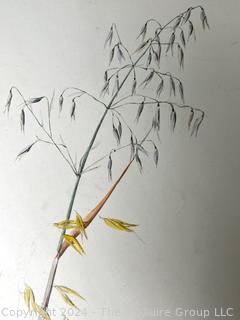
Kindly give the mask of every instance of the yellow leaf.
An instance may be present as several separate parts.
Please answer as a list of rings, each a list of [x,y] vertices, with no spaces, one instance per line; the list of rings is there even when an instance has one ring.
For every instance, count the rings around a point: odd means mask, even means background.
[[[121,231],[129,232],[133,232],[134,231],[129,228],[118,222],[117,222],[114,220],[110,218],[104,218],[104,222],[110,227]]]
[[[111,218],[111,220],[112,220],[124,226],[129,227],[136,227],[140,225],[137,224],[133,224],[126,222],[123,221],[118,219]]]
[[[68,296],[67,294],[62,291],[59,287],[60,286],[55,286],[56,290],[57,289],[65,303],[71,307],[73,307],[77,309],[78,309],[76,305],[74,303]]]
[[[29,310],[30,310],[30,294],[29,289],[27,286],[24,291],[24,300]]]
[[[82,218],[79,213],[76,213],[76,219],[75,221],[78,229],[79,228],[81,232],[81,234],[83,234],[84,235],[86,239],[88,239],[84,225],[84,222]]]
[[[36,312],[45,320],[51,320],[51,319],[48,313],[40,306],[36,304],[35,306],[36,308]]]
[[[71,229],[76,227],[75,221],[73,220],[64,220],[57,223],[54,223],[54,226],[60,229]]]
[[[86,300],[85,298],[81,296],[78,292],[70,288],[63,286],[56,285],[55,288],[62,292],[63,293],[71,294],[81,299]]]
[[[29,311],[31,308],[35,311],[36,311],[36,307],[35,298],[33,291],[29,286],[26,286],[25,290],[24,291],[24,298],[26,304],[27,304]]]
[[[68,244],[72,247],[81,255],[85,254],[83,247],[81,245],[76,238],[70,235],[64,235],[64,238]]]

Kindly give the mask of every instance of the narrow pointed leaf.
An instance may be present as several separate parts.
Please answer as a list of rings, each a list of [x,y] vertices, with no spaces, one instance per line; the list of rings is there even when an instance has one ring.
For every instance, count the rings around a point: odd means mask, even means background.
[[[178,16],[175,20],[173,24],[173,30],[175,31],[176,28],[180,25],[182,17],[180,16]]]
[[[107,69],[104,73],[104,82],[107,82],[108,80],[108,74]]]
[[[147,58],[147,60],[146,67],[149,67],[152,61],[152,57],[151,48],[150,46],[149,52]]]
[[[171,95],[173,91],[174,97],[176,94],[176,89],[175,82],[172,76],[172,75],[169,76],[170,86],[170,95]]]
[[[188,25],[188,41],[192,35],[194,31],[194,27],[192,22],[189,20]]]
[[[178,58],[180,67],[183,68],[184,66],[184,52],[182,48],[180,47],[182,46],[178,46]]]
[[[138,37],[137,38],[137,39],[142,36],[142,41],[144,41],[146,35],[147,29],[147,23],[145,23],[140,32]]]
[[[28,101],[28,103],[32,104],[40,102],[43,98],[45,98],[43,95],[42,97],[32,98],[31,97]]]
[[[182,102],[184,103],[184,90],[183,85],[181,81],[179,81],[178,86],[179,91]]]
[[[118,130],[115,126],[113,122],[113,133],[116,140],[118,146],[120,143],[120,138]]]
[[[34,293],[32,289],[28,286],[26,286],[24,292],[24,300],[28,308],[28,310],[32,310],[36,311],[36,305]]]
[[[117,223],[127,227],[135,227],[140,226],[138,224],[134,224],[123,221],[119,219],[113,218],[111,218],[111,220]]]
[[[136,162],[138,166],[140,173],[142,173],[143,169],[142,161],[141,160],[139,156],[138,152],[136,152],[135,157]]]
[[[59,100],[59,112],[61,112],[63,107],[63,104],[64,100],[63,95],[60,95]]]
[[[13,96],[12,92],[12,88],[9,92],[9,94],[5,107],[5,112],[9,112]]]
[[[118,125],[118,131],[119,137],[121,140],[122,134],[122,125],[119,119],[118,122],[119,120]]]
[[[160,129],[160,104],[158,108],[157,108],[153,118],[152,123],[153,128],[157,130],[158,132]]]
[[[75,120],[76,114],[75,115],[76,111],[76,102],[74,98],[72,101],[71,115],[71,119]]]
[[[79,228],[81,234],[84,235],[85,238],[88,239],[86,231],[84,224],[84,222],[80,214],[78,213],[76,213],[76,220],[75,218],[76,227]]]
[[[152,47],[153,56],[154,60],[157,65],[158,67],[160,63],[160,58],[157,51],[153,48]]]
[[[73,295],[83,300],[87,300],[85,298],[81,296],[78,292],[72,289],[65,286],[55,285],[55,288],[59,290],[60,292],[68,294]]]
[[[24,133],[25,125],[25,112],[23,108],[21,111],[20,118],[20,123],[21,129]]]
[[[137,147],[137,152],[140,151],[146,156],[148,156],[148,152],[147,151],[142,145],[138,144]]]
[[[108,169],[108,178],[111,182],[112,178],[112,158],[110,153],[108,161],[108,167],[107,165]]]
[[[27,305],[29,311],[30,309],[30,305],[31,299],[30,301],[31,297],[30,292],[31,289],[28,287],[26,287],[24,291],[24,300],[26,305]]]
[[[172,56],[173,54],[173,48],[175,40],[175,33],[173,32],[170,37],[168,46],[167,47],[166,54],[169,50],[170,48],[171,50]]]
[[[101,95],[103,96],[107,93],[109,93],[109,80],[105,82],[103,87],[101,91]]]
[[[156,95],[157,97],[161,97],[160,96],[164,88],[164,82],[162,78],[157,88]]]
[[[180,35],[180,39],[183,45],[184,48],[186,46],[186,42],[185,37],[183,30],[181,30]]]
[[[129,228],[118,222],[113,220],[114,219],[108,218],[104,218],[104,222],[110,227],[120,231],[131,232],[132,232],[134,231]]]
[[[36,305],[36,312],[40,315],[43,320],[51,320],[51,319],[47,311],[45,311],[42,307],[37,304]]]
[[[183,23],[186,23],[189,19],[191,15],[192,8],[190,7],[186,12],[183,17]]]
[[[138,122],[143,111],[144,107],[144,101],[142,101],[139,105],[136,117],[136,121]]]
[[[16,159],[18,159],[22,157],[22,156],[30,151],[35,143],[37,142],[35,140],[35,142],[31,144],[25,148],[17,155]]]
[[[174,109],[172,105],[172,110],[170,116],[170,123],[172,131],[173,132],[174,132],[176,125],[176,123],[177,117],[175,109]]]
[[[54,224],[55,227],[59,229],[68,229],[66,230],[76,228],[76,222],[73,220],[65,220],[55,223]]]
[[[132,89],[131,94],[134,95],[136,94],[137,83],[136,78],[134,78],[132,86]]]
[[[195,137],[197,137],[200,126],[204,118],[204,115],[201,116],[195,120],[193,125],[192,127],[191,136],[195,135]]]
[[[154,162],[156,166],[157,167],[159,159],[159,151],[155,144],[154,145],[154,151],[153,156]]]
[[[149,74],[144,80],[144,81],[140,84],[144,86],[144,88],[148,85],[153,78],[153,77],[155,73],[154,71],[151,71]]]
[[[64,235],[64,238],[69,245],[74,249],[81,255],[84,255],[85,253],[83,248],[76,238],[70,235]]]
[[[116,94],[118,92],[120,84],[119,83],[119,78],[118,73],[115,78],[115,81],[112,93],[112,95]]]
[[[110,30],[105,41],[104,47],[106,47],[107,44],[109,44],[109,47],[111,45],[113,37],[113,27],[111,26]]]
[[[125,57],[122,50],[121,49],[120,45],[117,45],[117,56],[120,63],[124,60],[125,60]]]
[[[69,297],[66,293],[62,292],[62,290],[57,287],[59,286],[55,286],[55,287],[60,294],[62,298],[67,305],[76,309],[78,309],[78,308],[74,303]]]
[[[110,52],[109,60],[109,64],[110,66],[114,57],[115,52],[115,48],[114,46]]]

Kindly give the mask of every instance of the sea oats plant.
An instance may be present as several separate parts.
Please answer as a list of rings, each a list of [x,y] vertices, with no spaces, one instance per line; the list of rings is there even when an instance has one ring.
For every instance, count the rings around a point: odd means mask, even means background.
[[[66,304],[72,307],[76,307],[70,296],[74,296],[83,299],[77,291],[62,285],[55,285],[55,277],[60,259],[69,245],[81,255],[85,254],[81,239],[87,238],[86,229],[98,214],[132,164],[136,163],[141,173],[143,166],[142,157],[151,155],[156,166],[159,160],[159,151],[158,146],[162,121],[169,121],[170,127],[174,133],[181,110],[186,110],[188,114],[186,124],[191,136],[197,136],[200,127],[204,118],[204,110],[187,105],[184,100],[184,87],[182,81],[175,75],[165,70],[162,61],[164,57],[169,55],[175,58],[181,69],[184,67],[184,53],[189,40],[196,39],[194,24],[200,13],[200,20],[204,29],[209,28],[206,14],[202,6],[196,6],[187,9],[164,24],[154,19],[150,19],[143,25],[137,38],[137,49],[131,54],[120,38],[116,24],[112,25],[106,39],[105,47],[110,49],[109,67],[104,73],[104,84],[99,98],[80,88],[68,87],[60,94],[58,103],[60,115],[71,99],[70,118],[75,120],[79,104],[83,96],[87,97],[103,107],[103,113],[94,131],[87,148],[79,161],[75,162],[69,148],[60,135],[55,132],[52,127],[52,107],[55,100],[44,96],[26,99],[17,87],[11,87],[5,109],[6,113],[10,112],[16,94],[23,100],[20,106],[20,118],[21,130],[25,131],[26,121],[26,113],[30,114],[33,120],[40,129],[41,135],[36,136],[32,143],[22,150],[16,158],[20,158],[33,150],[36,144],[46,143],[53,146],[72,171],[75,181],[66,216],[59,222],[55,222],[54,226],[62,231],[58,242],[56,255],[53,260],[42,304],[36,303],[33,290],[27,285],[23,296],[29,309],[35,311],[41,319],[50,319],[48,308],[53,287],[60,294]],[[107,168],[109,180],[112,180],[112,173],[114,154],[119,151],[128,148],[130,152],[130,160],[119,177],[97,206],[83,218],[73,208],[76,195],[82,175],[96,168],[101,161],[107,160]],[[112,131],[116,141],[116,146],[107,154],[89,164],[89,154],[93,148],[100,129],[109,115],[112,122]],[[137,225],[114,218],[101,217],[101,221],[105,222],[108,226],[123,232],[133,232]],[[145,113],[152,114],[148,128],[140,138],[133,130]],[[136,116],[131,125],[123,114],[122,110],[127,108],[136,109]],[[40,104],[42,112],[46,111],[45,122],[35,112],[35,104]],[[164,108],[169,108],[169,119],[162,119],[160,111]],[[169,95],[168,99],[162,99],[163,94],[169,89]],[[122,146],[123,135],[130,141]]]

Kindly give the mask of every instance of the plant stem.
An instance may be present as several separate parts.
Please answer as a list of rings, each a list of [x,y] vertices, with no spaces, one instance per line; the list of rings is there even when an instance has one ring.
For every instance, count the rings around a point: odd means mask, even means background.
[[[107,114],[109,110],[112,106],[121,89],[131,73],[139,62],[145,55],[154,40],[155,39],[150,39],[150,43],[143,52],[136,60],[131,66],[129,70],[122,81],[118,89],[112,97],[105,110],[94,132],[86,151],[83,156],[79,164],[77,175],[77,179],[75,183],[72,195],[70,201],[66,217],[66,221],[70,219],[74,202],[78,188],[81,177],[90,152],[98,133]],[[52,290],[57,269],[58,265],[59,258],[59,254],[62,246],[64,237],[66,230],[63,230],[60,237],[58,244],[57,251],[57,255],[54,259],[52,265],[49,276],[43,302],[42,307],[46,310],[48,306]],[[170,24],[177,18],[175,17],[163,26],[158,33],[159,34]],[[149,131],[143,139],[143,141],[148,137]],[[199,6],[191,8],[196,10]],[[40,316],[38,319],[41,320]]]
[[[107,114],[119,92],[132,71],[134,67],[132,66],[120,85],[118,90],[115,94],[110,101],[103,114],[95,130],[91,140],[86,151],[83,156],[79,164],[78,174],[77,175],[77,179],[75,183],[72,195],[70,201],[66,217],[66,220],[69,220],[71,215],[74,202],[81,177],[87,160],[92,147],[95,141],[97,135]],[[56,273],[57,269],[59,256],[58,255],[61,249],[61,248],[66,230],[63,230],[60,237],[57,248],[57,255],[54,259],[51,267],[47,284],[42,305],[43,309],[47,310],[51,294]],[[40,316],[39,319],[40,320]]]
[[[131,73],[135,66],[144,55],[145,51],[137,60],[132,66],[128,72],[120,85],[118,90],[113,96],[106,108],[95,130],[89,145],[80,162],[78,171],[77,178],[70,201],[66,217],[68,221],[71,215],[74,202],[81,177],[87,160],[92,147],[95,141],[97,135],[106,116],[108,112],[116,98],[119,92]],[[51,267],[47,284],[42,305],[43,309],[47,310],[51,294],[56,273],[58,265],[59,256],[58,255],[61,249],[61,248],[66,230],[63,230],[60,237],[58,244],[57,251],[57,255],[54,259]],[[39,319],[40,320],[40,316]]]
[[[76,181],[74,186],[72,195],[70,201],[66,217],[66,220],[69,220],[70,218],[74,202],[79,184],[82,174],[84,168],[89,154],[101,126],[106,116],[109,109],[110,108],[106,108],[100,120],[98,125],[95,130],[93,135],[86,152],[85,153],[82,159],[79,164],[79,170]],[[43,309],[46,310],[48,306],[52,290],[55,277],[57,268],[58,266],[59,254],[63,241],[66,230],[63,230],[60,237],[57,248],[57,255],[54,259],[51,268],[46,288],[42,305]]]
[[[49,276],[46,288],[42,305],[42,307],[46,310],[48,306],[51,294],[56,273],[59,260],[59,258],[57,255],[53,260],[51,268],[49,275]],[[41,319],[39,316],[38,319]]]

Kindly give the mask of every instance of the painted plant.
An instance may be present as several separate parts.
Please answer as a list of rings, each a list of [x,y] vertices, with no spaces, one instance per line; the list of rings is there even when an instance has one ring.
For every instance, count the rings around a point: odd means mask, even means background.
[[[137,38],[137,49],[131,54],[121,39],[116,24],[112,25],[106,39],[105,48],[110,51],[109,66],[104,73],[104,82],[100,97],[95,96],[85,89],[72,87],[66,88],[58,98],[59,115],[54,114],[52,108],[56,103],[55,97],[50,98],[43,96],[27,99],[17,87],[11,87],[4,112],[9,113],[12,109],[20,113],[21,130],[24,132],[26,124],[26,113],[36,125],[41,133],[36,136],[31,143],[20,152],[17,157],[19,159],[34,151],[34,147],[38,144],[48,144],[52,145],[72,171],[75,182],[66,215],[61,221],[53,222],[55,227],[60,229],[60,235],[55,255],[49,275],[43,300],[41,304],[36,302],[33,291],[30,286],[26,286],[24,294],[25,301],[29,309],[38,314],[39,318],[50,319],[48,308],[53,289],[60,295],[68,306],[77,308],[71,297],[84,299],[76,290],[55,283],[55,277],[58,266],[67,248],[71,248],[81,255],[85,255],[84,246],[82,240],[88,236],[86,230],[101,210],[121,180],[133,164],[137,164],[141,173],[143,169],[142,157],[151,157],[155,165],[158,166],[161,122],[168,121],[170,128],[173,133],[177,125],[179,116],[186,117],[186,126],[191,136],[197,136],[205,115],[203,109],[187,105],[184,100],[184,86],[179,77],[163,69],[162,59],[166,56],[172,56],[183,70],[184,64],[184,51],[189,42],[196,39],[194,24],[200,20],[204,30],[209,27],[206,14],[202,6],[191,7],[173,18],[168,22],[163,24],[154,19],[150,19],[143,25]],[[103,113],[92,135],[87,148],[79,160],[74,159],[67,144],[59,133],[55,132],[52,127],[52,117],[61,117],[62,110],[70,106],[69,121],[77,121],[76,114],[81,112],[80,104],[83,97],[91,99],[102,107]],[[101,162],[107,162],[108,179],[112,180],[113,161],[116,153],[123,149],[129,149],[130,159],[117,179],[99,203],[84,217],[75,211],[74,203],[80,180],[83,174],[96,169]],[[112,132],[116,140],[116,145],[109,152],[93,162],[89,163],[89,155],[94,147],[96,139],[101,128],[108,125],[111,120]],[[137,224],[130,222],[122,221],[121,217],[107,217],[101,216],[99,221],[120,232],[132,233],[136,230]],[[145,114],[151,115],[151,120],[148,128],[142,136],[135,133],[135,128]],[[135,110],[135,118],[126,117],[122,110]],[[14,109],[14,99],[18,96],[22,100],[21,105]],[[44,120],[35,112],[37,105],[45,115]],[[161,116],[163,108],[169,110],[169,118]],[[162,99],[163,94],[169,92],[168,99]],[[122,143],[123,137],[129,141],[126,145]]]

